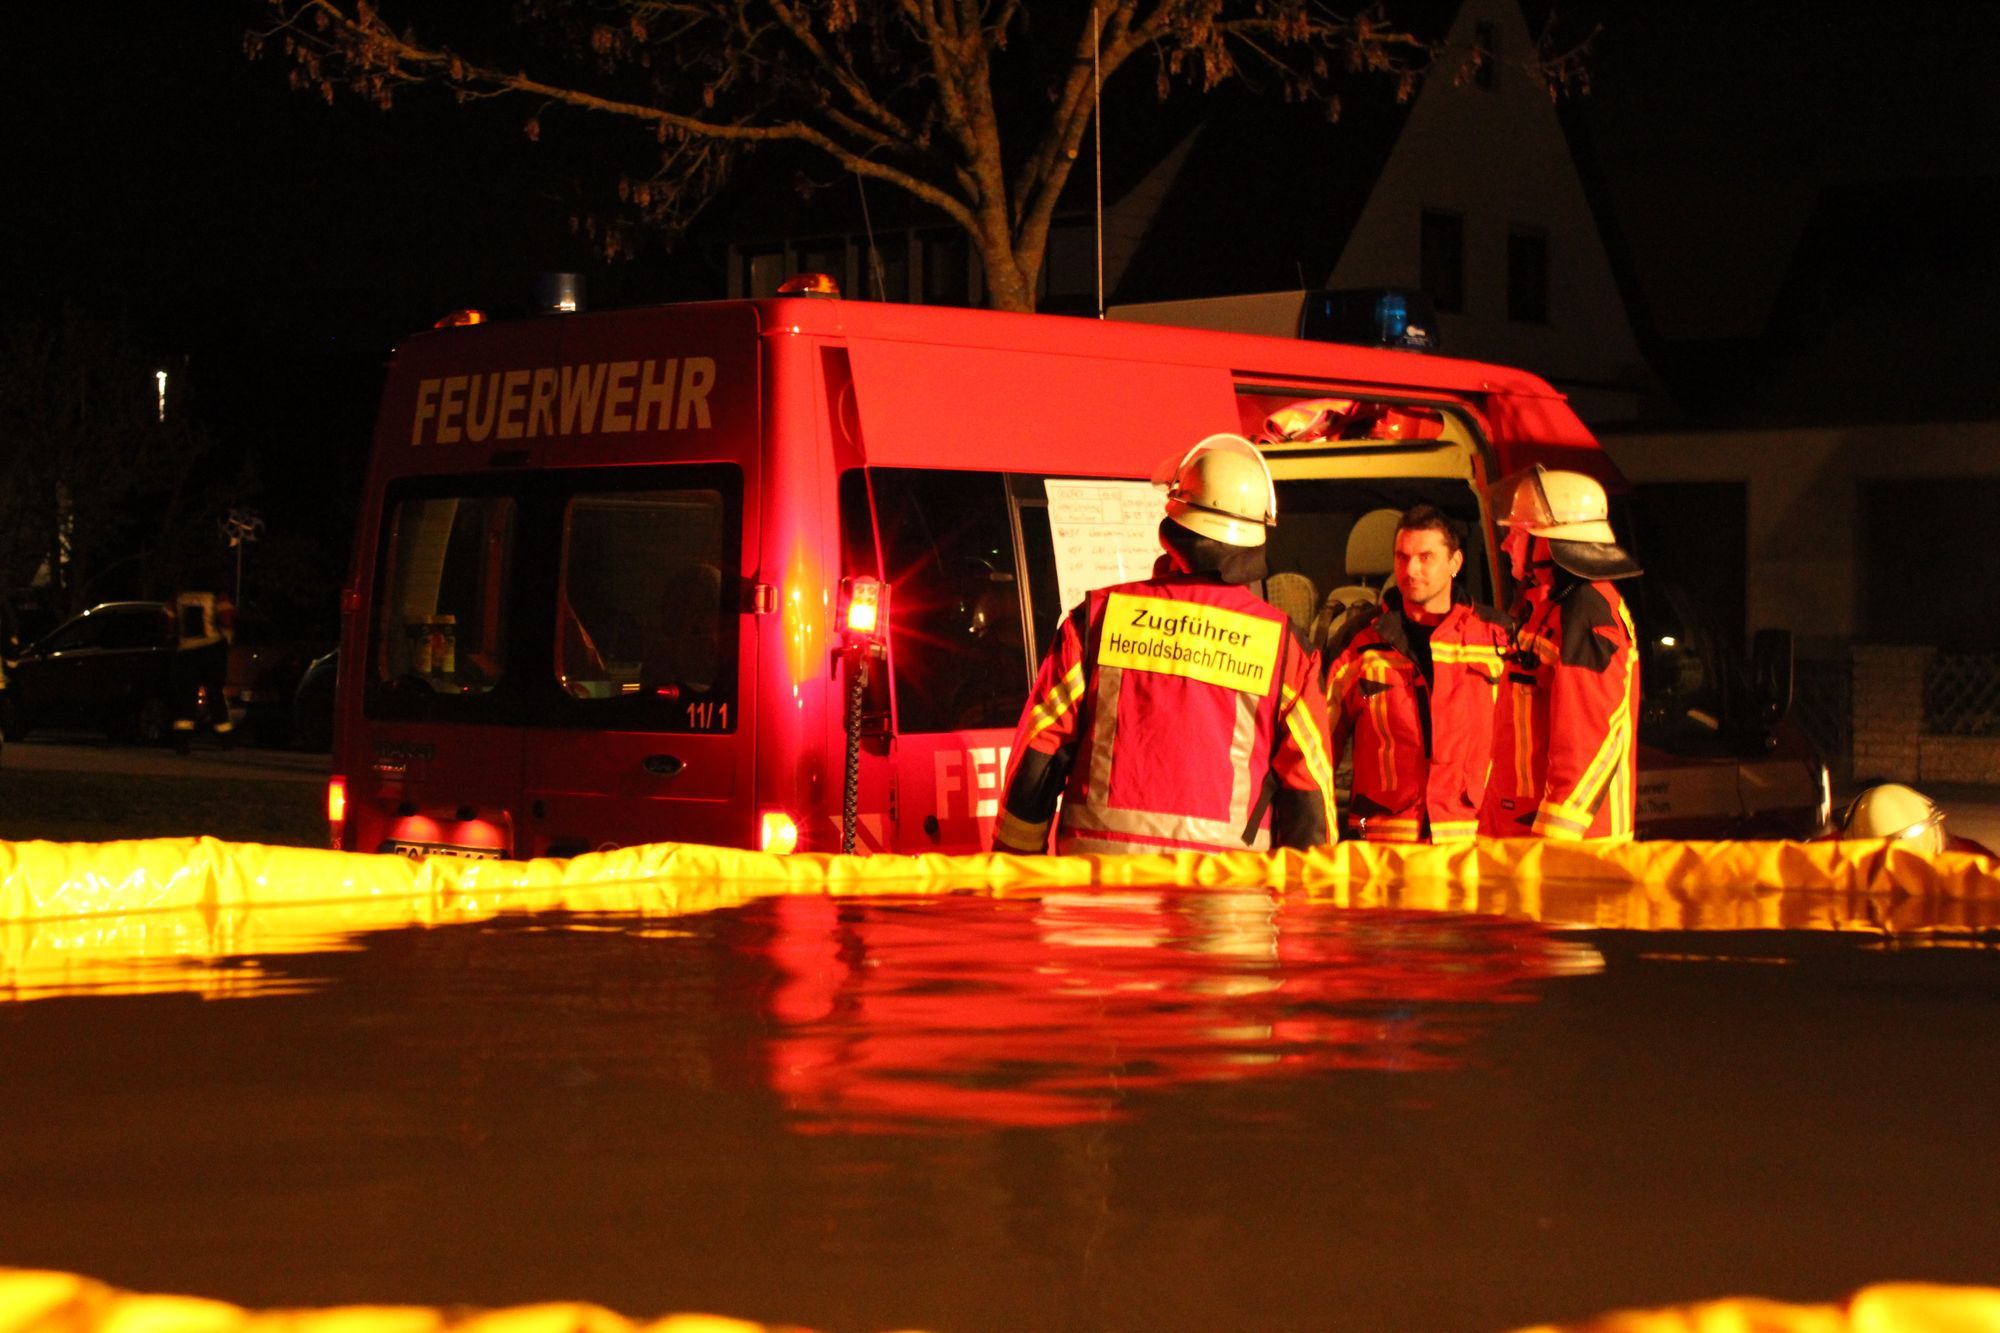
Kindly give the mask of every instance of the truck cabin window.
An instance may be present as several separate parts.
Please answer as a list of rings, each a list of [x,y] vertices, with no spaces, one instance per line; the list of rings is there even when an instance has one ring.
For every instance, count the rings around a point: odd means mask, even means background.
[[[1236,396],[1240,431],[1263,446],[1276,476],[1279,518],[1268,552],[1271,577],[1260,591],[1321,645],[1342,638],[1341,629],[1394,586],[1395,524],[1405,511],[1420,503],[1437,507],[1455,524],[1465,559],[1456,587],[1470,599],[1493,605],[1502,594],[1494,587],[1495,565],[1487,547],[1479,498],[1472,481],[1480,444],[1474,423],[1448,404],[1388,401],[1293,386],[1240,385]]]
[[[506,583],[517,523],[515,500],[505,496],[452,496],[406,500],[394,506],[389,519],[386,546],[387,562],[375,633],[374,675],[384,699],[477,696],[494,691],[506,673]]]
[[[557,678],[574,714],[589,714],[596,722],[703,731],[732,730],[734,619],[724,613],[735,580],[725,577],[725,506],[723,494],[710,488],[577,494],[565,507],[555,630]]]
[[[1401,513],[1421,502],[1437,506],[1456,524],[1466,558],[1456,584],[1472,601],[1493,604],[1490,564],[1485,555],[1478,500],[1469,483],[1456,479],[1375,477],[1371,478],[1280,480],[1277,484],[1280,521],[1269,538],[1268,563],[1272,577],[1265,594],[1298,620],[1300,608],[1311,606],[1304,629],[1329,598],[1345,589],[1349,602],[1362,590],[1375,601],[1394,586],[1394,530]]]
[[[884,567],[889,587],[891,663],[899,728],[908,733],[1014,727],[1029,687],[1015,552],[1004,477],[997,473],[882,468],[871,472]]]

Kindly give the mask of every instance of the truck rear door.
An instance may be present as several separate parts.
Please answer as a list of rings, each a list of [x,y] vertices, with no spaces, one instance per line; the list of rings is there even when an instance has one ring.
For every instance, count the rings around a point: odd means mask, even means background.
[[[364,634],[349,660],[359,679],[363,716],[346,729],[350,851],[503,855],[510,851],[521,776],[521,734],[531,676],[519,631],[520,613],[512,584],[524,528],[524,505],[517,476],[417,477],[390,485],[384,497],[374,590]]]
[[[546,693],[525,739],[527,816],[523,844],[530,854],[572,855],[589,850],[659,841],[752,845],[753,717],[756,638],[746,602],[751,572],[744,565],[745,479],[734,463],[566,471],[545,477],[538,500],[548,545],[534,553],[552,588],[537,610],[547,616],[542,638],[550,654]]]

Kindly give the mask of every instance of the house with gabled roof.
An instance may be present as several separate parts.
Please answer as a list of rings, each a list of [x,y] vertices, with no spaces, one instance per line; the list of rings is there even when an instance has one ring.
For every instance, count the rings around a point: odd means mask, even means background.
[[[1658,391],[1557,114],[1534,60],[1535,42],[1518,0],[1469,0],[1434,8],[1446,35],[1440,68],[1407,104],[1397,104],[1385,84],[1358,90],[1331,120],[1324,105],[1288,104],[1238,84],[1160,105],[1131,79],[1106,91],[1104,211],[1092,207],[1090,172],[1079,169],[1051,237],[1039,302],[1043,310],[1088,314],[1099,311],[1097,254],[1102,239],[1104,305],[1112,307],[1287,289],[1399,287],[1425,290],[1439,312],[1444,352],[1531,368],[1568,393],[1586,420],[1626,420],[1645,414]],[[729,296],[764,294],[794,271],[830,270],[851,296],[957,305],[979,299],[977,267],[962,237],[880,188],[839,185],[810,200],[765,201],[730,224]],[[1398,6],[1397,21],[1424,23],[1423,6]]]
[[[1622,283],[1562,125],[1534,59],[1535,41],[1517,0],[1466,0],[1449,22],[1440,69],[1407,105],[1356,97],[1334,123],[1314,108],[1287,106],[1240,94],[1215,103],[1133,253],[1118,271],[1113,300],[1120,306],[1292,289],[1409,288],[1425,292],[1438,315],[1441,352],[1532,369],[1568,394],[1582,417],[1593,423],[1639,419],[1657,410],[1658,383],[1646,360]]]

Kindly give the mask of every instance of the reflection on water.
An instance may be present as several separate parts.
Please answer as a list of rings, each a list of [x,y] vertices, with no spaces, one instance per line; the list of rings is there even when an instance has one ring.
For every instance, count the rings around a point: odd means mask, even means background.
[[[737,946],[765,958],[777,974],[761,1002],[772,1023],[770,1079],[792,1109],[810,1114],[821,1130],[893,1125],[907,1118],[990,1124],[1051,1125],[1094,1120],[1119,1111],[1129,1094],[1188,1082],[1242,1079],[1319,1068],[1430,1070],[1455,1064],[1493,1006],[1527,1000],[1530,980],[1595,970],[1596,953],[1529,923],[1411,913],[1338,911],[1261,892],[1093,892],[1006,903],[962,896],[921,903],[789,898],[760,902],[742,913],[750,932]]]
[[[2000,954],[1989,948],[1897,948],[1879,932],[1560,932],[1538,922],[1392,907],[1360,910],[1268,891],[1124,891],[1011,898],[769,898],[696,915],[540,914],[347,932],[312,953],[273,915],[183,923],[214,995],[263,992],[250,1004],[93,992],[0,1007],[0,1263],[85,1272],[122,1286],[286,1307],[378,1302],[494,1306],[586,1299],[635,1316],[689,1308],[832,1330],[1346,1329],[1476,1333],[1737,1292],[1823,1300],[1889,1276],[1993,1281],[2000,1147],[1989,1129],[2000,1080]]]
[[[766,1023],[768,1082],[809,1131],[888,1129],[910,1121],[996,1125],[1061,1125],[1117,1115],[1131,1094],[1187,1082],[1233,1080],[1318,1068],[1413,1070],[1449,1068],[1481,1028],[1491,1007],[1530,999],[1529,981],[1595,970],[1596,951],[1530,922],[1417,911],[1347,910],[1266,891],[1090,890],[1008,900],[967,893],[927,899],[833,899],[816,895],[777,896],[692,919],[556,913],[503,919],[518,935],[606,935],[628,940],[719,940],[744,971],[730,982],[728,1000]],[[330,909],[168,913],[12,926],[14,965],[4,999],[189,992],[210,1000],[303,995],[330,983],[282,960],[363,949],[367,923],[395,906],[362,904]]]
[[[188,992],[215,1000],[294,994],[313,983],[273,971],[263,959],[271,955],[326,953],[358,948],[353,936],[371,923],[364,903],[353,908],[327,907],[257,911],[174,911],[66,919],[50,922],[0,922],[0,1003],[81,994],[107,995]],[[399,911],[387,921],[402,924],[408,913]]]
[[[1086,887],[1065,891],[1004,883],[967,861],[965,888],[943,879],[915,899],[927,902],[948,894],[1039,904],[1036,928],[1052,946],[1072,947],[1096,933],[1104,947],[1134,947],[1156,930],[1167,944],[1184,937],[1188,953],[1254,952],[1299,927],[1277,928],[1272,914],[1301,919],[1305,908],[1507,919],[1587,929],[1657,931],[1863,931],[1890,939],[1952,938],[2000,929],[2000,896],[1986,879],[1916,893],[1861,877],[1870,887],[1783,888],[1786,858],[1812,857],[1826,848],[1784,844],[1713,844],[1724,865],[1740,862],[1764,877],[1751,882],[1705,874],[1691,844],[1632,844],[1659,862],[1642,881],[1606,876],[1606,867],[1582,854],[1576,867],[1553,862],[1530,873],[1493,874],[1471,853],[1411,860],[1396,876],[1313,878],[1288,890]],[[815,889],[767,881],[683,875],[656,879],[540,883],[503,887],[464,884],[412,894],[358,880],[331,884],[331,899],[291,905],[285,892],[258,906],[234,896],[230,905],[71,916],[0,920],[0,1003],[70,994],[181,990],[219,999],[283,993],[293,986],[249,958],[339,950],[363,931],[532,917],[572,931],[583,914],[600,914],[621,931],[789,894],[821,906],[796,908],[802,922],[827,908]],[[1252,972],[1228,978],[1219,970],[1202,985],[1265,986]],[[838,890],[842,901],[858,901],[867,890],[849,885]],[[1168,907],[1176,897],[1202,904],[1198,910]]]

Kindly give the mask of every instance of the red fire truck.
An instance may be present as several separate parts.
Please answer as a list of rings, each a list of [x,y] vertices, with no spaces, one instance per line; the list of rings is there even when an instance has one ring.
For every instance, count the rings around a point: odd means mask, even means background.
[[[1256,437],[1273,411],[1310,399],[1342,402],[1340,428],[1306,444],[1268,448],[1281,505],[1271,564],[1311,600],[1338,586],[1382,586],[1389,571],[1380,515],[1427,499],[1475,534],[1465,573],[1473,597],[1506,603],[1484,482],[1537,460],[1621,483],[1592,435],[1545,382],[1517,370],[1401,350],[1084,320],[798,296],[569,315],[441,328],[412,338],[395,353],[380,410],[344,615],[330,814],[334,844],[351,850],[532,858],[665,839],[773,849],[964,852],[989,847],[1013,730],[1037,662],[1061,614],[1090,587],[1144,575],[1155,557],[1160,495],[1144,482],[1159,458],[1223,429]],[[1642,833],[1810,835],[1825,821],[1825,768],[1777,726],[1789,680],[1788,645],[1773,642],[1762,676],[1715,653],[1684,606],[1668,631],[1651,629],[1639,798]]]

